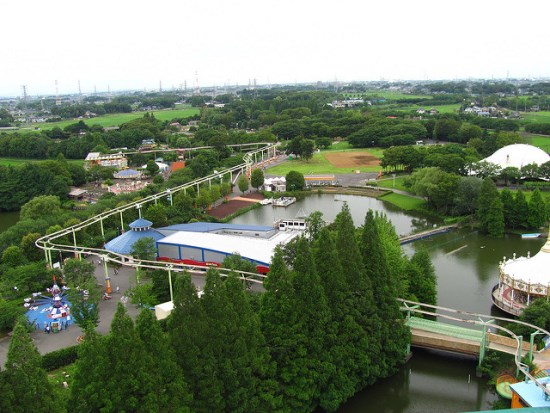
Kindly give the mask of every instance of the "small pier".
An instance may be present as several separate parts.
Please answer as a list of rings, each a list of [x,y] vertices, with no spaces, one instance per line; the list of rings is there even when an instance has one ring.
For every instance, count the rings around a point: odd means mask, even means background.
[[[459,226],[456,224],[449,225],[440,227],[414,234],[403,236],[399,238],[401,245],[416,241],[420,239],[426,238],[451,231],[453,228],[457,228]]]

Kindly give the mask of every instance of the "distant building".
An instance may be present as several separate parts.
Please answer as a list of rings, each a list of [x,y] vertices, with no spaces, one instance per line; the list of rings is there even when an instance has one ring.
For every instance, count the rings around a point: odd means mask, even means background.
[[[122,169],[127,167],[128,163],[127,159],[124,154],[120,152],[115,154],[107,154],[103,155],[99,152],[90,152],[85,159],[84,166],[85,169],[89,169],[94,166],[113,167],[118,169]]]

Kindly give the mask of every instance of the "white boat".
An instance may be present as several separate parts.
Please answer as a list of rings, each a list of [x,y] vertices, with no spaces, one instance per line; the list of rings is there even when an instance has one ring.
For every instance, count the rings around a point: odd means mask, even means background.
[[[262,205],[267,205],[272,204],[273,200],[273,198],[266,198],[260,201],[261,206]]]
[[[273,206],[284,207],[286,207],[296,202],[296,198],[294,197],[280,197],[282,198],[274,199],[273,202]]]
[[[527,238],[536,238],[540,237],[541,234],[539,233],[529,233],[527,234],[523,234],[521,235],[522,239]]]

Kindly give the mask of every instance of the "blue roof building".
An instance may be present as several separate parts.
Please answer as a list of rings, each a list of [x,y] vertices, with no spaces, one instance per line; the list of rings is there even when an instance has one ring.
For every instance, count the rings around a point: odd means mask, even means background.
[[[152,222],[142,218],[140,218],[129,224],[131,230],[128,231],[105,244],[105,249],[111,252],[128,255],[132,253],[133,246],[136,241],[142,238],[151,237],[155,242],[165,237],[164,235],[155,229],[151,228]]]

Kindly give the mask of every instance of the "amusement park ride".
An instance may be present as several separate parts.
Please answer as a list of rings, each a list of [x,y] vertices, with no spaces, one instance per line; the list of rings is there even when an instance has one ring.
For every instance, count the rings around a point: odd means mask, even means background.
[[[24,298],[24,306],[27,310],[26,316],[30,323],[34,325],[36,329],[44,329],[45,332],[57,332],[68,327],[71,322],[71,313],[70,304],[67,298],[67,289],[65,286],[59,287],[54,276],[52,287],[46,289],[45,293],[40,292],[32,293],[32,297]],[[85,290],[83,293],[86,294]]]

